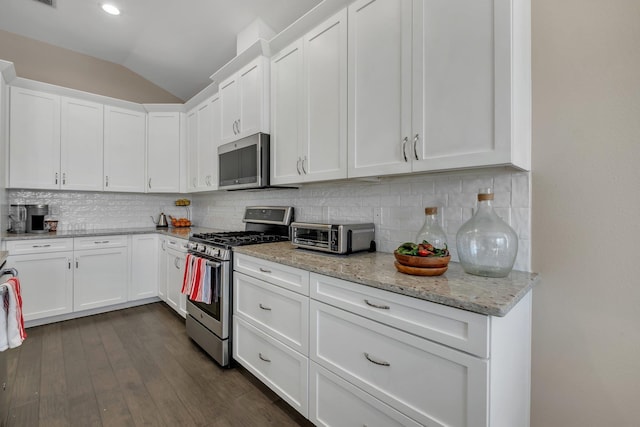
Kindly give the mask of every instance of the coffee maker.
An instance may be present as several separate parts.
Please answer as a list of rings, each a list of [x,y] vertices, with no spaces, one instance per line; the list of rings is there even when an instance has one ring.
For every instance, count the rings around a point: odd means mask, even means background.
[[[26,229],[27,213],[26,206],[22,204],[11,204],[9,211],[9,223],[10,227],[8,231],[11,233],[25,233]]]
[[[26,229],[27,233],[46,233],[49,231],[46,227],[45,220],[45,216],[48,215],[49,211],[48,205],[44,204],[38,205],[35,204],[31,205],[26,205],[27,217],[26,225]]]

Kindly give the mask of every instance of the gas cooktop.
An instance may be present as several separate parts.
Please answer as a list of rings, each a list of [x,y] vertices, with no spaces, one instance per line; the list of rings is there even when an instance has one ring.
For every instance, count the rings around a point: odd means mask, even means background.
[[[289,240],[288,235],[281,235],[255,231],[239,231],[237,232],[225,232],[203,233],[197,233],[193,234],[190,240],[208,244],[226,246],[239,246],[262,243],[279,242]]]

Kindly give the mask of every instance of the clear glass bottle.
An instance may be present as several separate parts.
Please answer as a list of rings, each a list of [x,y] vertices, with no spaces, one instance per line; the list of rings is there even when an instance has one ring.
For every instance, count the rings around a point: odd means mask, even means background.
[[[457,250],[460,262],[465,272],[476,275],[490,277],[503,277],[508,275],[512,269],[516,258],[518,247],[518,237],[514,230],[496,214],[492,206],[494,195],[491,188],[483,188],[479,190],[477,208],[475,214],[458,231],[456,237]]]
[[[447,248],[446,235],[439,223],[437,216],[438,208],[436,207],[425,207],[425,218],[424,223],[417,235],[415,240],[417,244],[424,243],[425,240],[437,249],[443,249]]]

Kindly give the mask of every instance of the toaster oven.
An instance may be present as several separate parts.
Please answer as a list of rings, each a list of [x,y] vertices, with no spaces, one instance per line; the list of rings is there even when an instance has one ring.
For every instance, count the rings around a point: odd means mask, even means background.
[[[316,250],[336,254],[347,254],[360,251],[370,251],[372,252],[376,250],[375,237],[375,229],[373,223],[352,224],[324,224],[295,222],[291,224],[291,235],[292,243],[295,247]]]

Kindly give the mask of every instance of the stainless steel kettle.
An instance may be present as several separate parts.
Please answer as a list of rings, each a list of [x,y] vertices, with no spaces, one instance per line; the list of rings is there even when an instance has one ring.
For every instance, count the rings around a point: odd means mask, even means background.
[[[151,216],[152,221],[153,221],[157,228],[164,228],[168,227],[168,223],[166,215],[164,213],[160,213],[160,214],[157,221]]]

